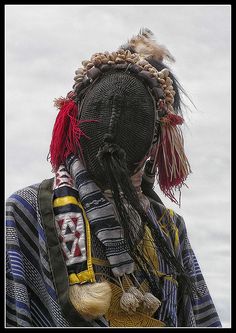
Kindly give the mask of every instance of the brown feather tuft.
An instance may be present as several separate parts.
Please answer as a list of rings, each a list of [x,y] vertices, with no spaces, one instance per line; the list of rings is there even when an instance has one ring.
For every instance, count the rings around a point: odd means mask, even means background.
[[[153,37],[154,35],[152,31],[147,28],[141,28],[138,35],[131,38],[126,45],[127,48],[127,46],[132,49],[133,49],[135,53],[138,53],[143,55],[146,59],[150,59],[151,58],[158,61],[162,61],[161,62],[165,59],[170,60],[168,61],[174,62],[175,60],[173,56],[171,54],[167,49],[166,47],[158,44],[157,43]]]

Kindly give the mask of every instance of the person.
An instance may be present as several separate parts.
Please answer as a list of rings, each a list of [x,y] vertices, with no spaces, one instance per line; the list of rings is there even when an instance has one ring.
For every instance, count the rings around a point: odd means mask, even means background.
[[[151,31],[145,28],[114,52],[97,52],[75,72],[73,90],[64,98],[58,98],[53,102],[59,110],[53,129],[49,158],[53,168],[54,177],[15,192],[7,199],[6,249],[6,325],[12,327],[221,327],[221,323],[187,235],[186,225],[182,217],[165,206],[154,189],[155,179],[166,197],[178,204],[177,195],[192,169],[185,154],[181,126],[184,121],[182,111],[182,96],[184,90],[165,62],[175,60],[168,50],[156,42]]]

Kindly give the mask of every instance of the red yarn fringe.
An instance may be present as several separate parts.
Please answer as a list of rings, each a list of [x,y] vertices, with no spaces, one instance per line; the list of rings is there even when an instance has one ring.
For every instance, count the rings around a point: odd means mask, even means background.
[[[66,158],[72,153],[77,156],[78,154],[82,155],[82,150],[80,142],[80,138],[83,136],[89,139],[89,137],[79,128],[79,124],[85,121],[80,121],[77,119],[78,113],[78,107],[72,99],[68,98],[60,98],[55,100],[54,101],[54,105],[60,109],[54,125],[50,147],[50,160],[54,171],[57,171],[60,165],[64,163]],[[85,120],[87,122],[91,122],[95,120]]]
[[[191,172],[190,165],[184,151],[184,144],[182,132],[179,126],[183,123],[183,118],[177,115],[168,113],[169,114],[161,119],[161,131],[155,154],[155,160],[154,164],[158,167],[158,173],[157,175],[160,188],[167,197],[172,201],[180,205],[180,199],[179,201],[175,198],[174,193],[175,189],[180,191],[180,189],[187,177]]]

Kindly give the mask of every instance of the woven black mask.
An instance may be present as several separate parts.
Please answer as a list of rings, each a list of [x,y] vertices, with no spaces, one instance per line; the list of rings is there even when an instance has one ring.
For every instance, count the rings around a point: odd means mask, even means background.
[[[142,81],[126,71],[112,71],[104,74],[95,81],[80,102],[79,115],[79,120],[95,120],[98,122],[81,122],[80,128],[90,139],[83,137],[81,139],[81,146],[87,170],[91,174],[92,178],[98,182],[100,186],[105,187],[108,185],[106,175],[100,163],[98,154],[99,150],[104,144],[104,140],[111,143],[119,146],[125,154],[128,169],[131,176],[143,163],[145,158],[149,152],[152,144],[154,133],[156,112],[153,98],[149,92],[147,87]]]

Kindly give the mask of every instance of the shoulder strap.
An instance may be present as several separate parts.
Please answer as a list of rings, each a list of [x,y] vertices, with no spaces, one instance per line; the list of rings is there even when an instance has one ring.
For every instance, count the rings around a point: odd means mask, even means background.
[[[74,326],[79,327],[85,327],[92,326],[89,322],[85,321],[79,314],[73,306],[69,299],[68,292],[69,287],[68,274],[66,266],[64,260],[54,221],[54,215],[52,203],[53,197],[53,192],[52,188],[53,184],[53,178],[44,180],[40,185],[38,195],[39,209],[46,236],[49,259],[53,277],[54,277],[54,282],[58,297],[58,301],[60,305],[65,318],[69,322]]]

